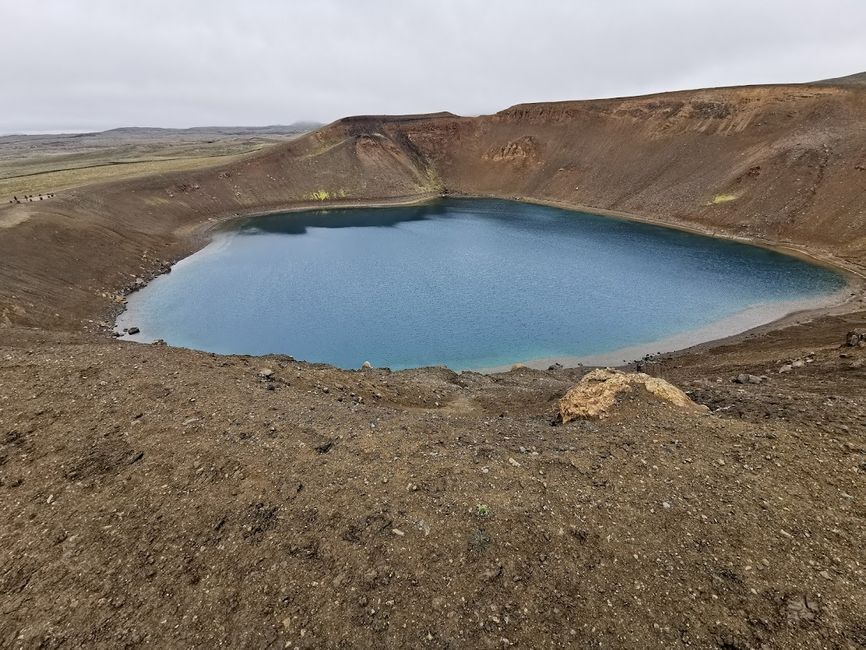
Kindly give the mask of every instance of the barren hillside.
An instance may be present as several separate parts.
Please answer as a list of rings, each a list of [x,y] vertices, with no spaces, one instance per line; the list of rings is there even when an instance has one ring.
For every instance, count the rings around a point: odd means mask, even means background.
[[[522,105],[473,119],[447,114],[343,119],[306,136],[222,164],[49,192],[52,197],[0,205],[0,648],[64,647],[479,648],[544,647],[615,648],[866,648],[866,328],[862,285],[853,284],[849,302],[833,313],[800,315],[779,327],[640,363],[641,370],[681,387],[662,391],[698,403],[682,409],[639,387],[605,403],[606,417],[561,423],[558,403],[584,374],[581,368],[524,369],[489,376],[441,369],[343,371],[282,357],[248,358],[116,341],[107,334],[126,293],[206,242],[208,229],[233,216],[304,207],[416,201],[446,194],[513,197],[613,213],[757,242],[788,245],[855,272],[866,267],[866,86],[826,83],[704,90],[635,98]]]

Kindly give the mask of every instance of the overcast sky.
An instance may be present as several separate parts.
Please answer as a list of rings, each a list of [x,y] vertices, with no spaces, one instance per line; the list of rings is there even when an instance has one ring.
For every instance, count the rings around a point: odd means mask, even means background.
[[[462,114],[490,113],[520,102],[617,96],[696,87],[812,80],[866,71],[866,0],[306,0],[0,0],[0,133],[70,130],[97,130],[119,126],[257,125],[290,123],[297,120],[329,121],[348,114],[450,111]]]

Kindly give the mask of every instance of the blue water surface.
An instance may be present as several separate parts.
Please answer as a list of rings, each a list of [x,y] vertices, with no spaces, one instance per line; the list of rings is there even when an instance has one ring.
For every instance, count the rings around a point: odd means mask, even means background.
[[[844,286],[843,278],[831,271],[770,250],[627,221],[508,200],[445,200],[421,206],[324,210],[252,218],[232,231],[218,234],[211,244],[132,296],[123,322],[140,327],[142,339],[215,352],[249,354],[283,353],[305,360],[356,369],[366,359],[377,366],[401,368],[443,364],[455,369],[496,367],[530,359],[587,357],[697,329],[753,306],[830,294]]]

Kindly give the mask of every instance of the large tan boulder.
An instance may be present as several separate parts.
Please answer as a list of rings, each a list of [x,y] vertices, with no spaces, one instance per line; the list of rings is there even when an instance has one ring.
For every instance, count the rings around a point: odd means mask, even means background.
[[[596,369],[584,376],[579,383],[569,390],[559,403],[562,422],[566,423],[576,419],[600,419],[606,417],[617,402],[620,395],[638,390],[645,390],[651,397],[668,403],[676,407],[696,412],[705,412],[707,408],[693,402],[683,391],[666,381],[643,373],[628,373],[611,369]]]

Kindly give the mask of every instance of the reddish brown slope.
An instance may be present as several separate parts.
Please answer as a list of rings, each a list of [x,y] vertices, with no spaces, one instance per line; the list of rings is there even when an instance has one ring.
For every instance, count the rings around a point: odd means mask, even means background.
[[[866,91],[861,88],[760,87],[700,91],[629,99],[516,106],[501,113],[464,124],[457,139],[453,137],[453,124],[443,125],[441,139],[435,140],[427,133],[413,134],[440,163],[440,173],[448,189],[465,193],[516,196],[622,211],[669,221],[696,224],[738,234],[823,247],[843,256],[861,257],[866,249]],[[735,199],[722,203],[712,202],[731,197]]]

